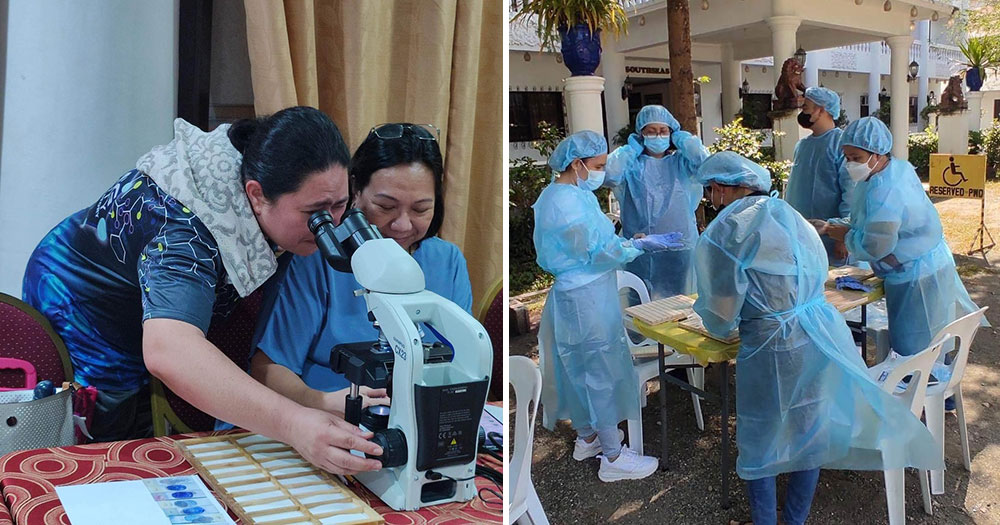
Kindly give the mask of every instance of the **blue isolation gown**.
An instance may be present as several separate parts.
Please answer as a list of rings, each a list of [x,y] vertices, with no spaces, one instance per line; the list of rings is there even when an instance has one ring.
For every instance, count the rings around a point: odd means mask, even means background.
[[[612,224],[603,213],[593,193],[568,184],[553,183],[544,189],[533,206],[535,217],[534,242],[538,264],[557,279],[547,297],[539,329],[540,362],[543,378],[541,399],[544,406],[544,425],[551,430],[558,419],[571,419],[575,429],[589,427],[599,431],[616,426],[622,420],[639,416],[638,382],[626,341],[617,289],[616,269],[642,253],[616,234]]]
[[[694,254],[699,296],[694,306],[710,333],[725,334],[738,326],[741,340],[736,369],[737,444],[739,449],[737,472],[742,479],[750,480],[821,467],[860,470],[881,470],[909,466],[932,470],[942,465],[931,433],[903,404],[881,389],[870,377],[842,316],[823,296],[828,269],[826,256],[814,227],[783,200],[761,196],[748,196],[727,206],[701,235]]]
[[[887,167],[856,186],[850,216],[850,231],[846,234],[845,242],[852,256],[869,263],[877,275],[884,279],[891,348],[901,355],[912,355],[925,349],[936,334],[950,322],[978,309],[969,296],[957,273],[951,252],[944,238],[938,213],[925,193],[913,167],[906,161],[892,158]]]
[[[678,149],[659,159],[636,152],[642,139],[636,135],[633,143],[617,149],[608,157],[606,186],[612,187],[621,207],[622,237],[631,238],[638,232],[643,234],[681,232],[682,248],[645,253],[626,265],[626,269],[644,280],[653,300],[680,294],[689,294],[694,292],[694,275],[691,265],[692,251],[698,236],[695,213],[703,195],[703,188],[694,175],[708,154],[699,138],[683,131],[675,131],[670,138]]]
[[[277,297],[270,317],[257,345],[272,361],[298,374],[309,387],[325,391],[333,391],[348,387],[349,383],[342,375],[334,373],[330,367],[330,352],[336,344],[377,340],[377,333],[367,315],[367,306],[363,297],[355,297],[354,291],[361,288],[352,274],[336,271],[326,263],[319,251],[310,256],[293,258]],[[465,259],[456,245],[435,236],[423,240],[412,255],[424,272],[426,289],[454,302],[467,311],[472,307],[472,293]],[[429,341],[434,341],[432,334],[425,330]]]
[[[846,171],[846,160],[839,144],[843,131],[837,127],[817,136],[810,135],[802,139],[796,144],[793,164],[784,197],[788,203],[807,219],[820,219],[825,220],[849,216],[855,184]],[[833,240],[826,236],[821,236],[831,265],[838,266],[845,264],[847,260],[836,260],[833,255]]]

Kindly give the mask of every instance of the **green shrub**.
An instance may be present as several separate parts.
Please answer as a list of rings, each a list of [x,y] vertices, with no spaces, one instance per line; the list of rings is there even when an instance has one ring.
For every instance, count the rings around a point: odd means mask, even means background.
[[[886,126],[891,128],[891,124],[890,119],[891,113],[889,97],[884,97],[885,101],[881,103],[880,107],[873,116],[874,116],[881,120]]]
[[[933,103],[929,103],[924,109],[920,111],[920,119],[926,122],[930,123],[930,113],[937,113],[939,109],[938,105]]]
[[[982,139],[981,153],[985,153],[987,157],[987,178],[991,179],[995,179],[1000,171],[1000,121],[994,120],[991,126],[981,131]]]
[[[983,131],[977,130],[970,130],[969,135],[968,145],[969,149],[969,154],[978,154],[982,153],[983,143]]]
[[[908,160],[914,167],[919,177],[923,180],[927,180],[928,176],[930,154],[938,152],[939,135],[932,127],[928,126],[923,132],[909,134],[908,139],[909,156]]]
[[[772,182],[772,189],[781,192],[788,177],[791,166],[791,161],[775,161],[774,147],[762,147],[761,145],[767,136],[763,131],[751,129],[744,126],[742,122],[742,117],[738,117],[723,127],[714,129],[719,138],[707,147],[711,154],[721,151],[733,151],[759,164],[770,171]]]
[[[543,271],[535,262],[536,254],[533,243],[534,216],[531,206],[551,179],[551,171],[546,164],[525,156],[520,158],[510,160],[509,173],[509,194],[508,198],[509,218],[508,236],[509,241],[510,287],[510,295],[516,295],[551,285],[553,281],[551,275]],[[556,128],[544,122],[540,122],[539,127],[542,138],[531,145],[540,152],[541,156],[547,158],[562,139],[564,134]]]
[[[635,132],[634,125],[630,123],[619,130],[612,139],[612,151],[615,147],[625,145],[630,135]]]

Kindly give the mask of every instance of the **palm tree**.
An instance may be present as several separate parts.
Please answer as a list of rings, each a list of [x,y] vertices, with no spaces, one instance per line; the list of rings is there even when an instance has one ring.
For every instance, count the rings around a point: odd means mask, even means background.
[[[667,0],[668,46],[671,78],[670,105],[683,130],[697,134],[697,120],[694,96],[694,80],[692,68],[689,0]]]

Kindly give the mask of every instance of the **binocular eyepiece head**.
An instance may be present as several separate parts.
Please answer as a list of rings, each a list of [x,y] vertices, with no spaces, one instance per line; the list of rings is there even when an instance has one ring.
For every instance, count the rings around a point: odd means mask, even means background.
[[[345,213],[340,224],[336,225],[330,213],[326,211],[318,211],[311,215],[308,222],[308,227],[315,237],[317,245],[324,258],[335,270],[348,273],[352,272],[350,260],[356,250],[365,242],[369,240],[382,238],[378,229],[369,223],[361,210],[352,208]]]

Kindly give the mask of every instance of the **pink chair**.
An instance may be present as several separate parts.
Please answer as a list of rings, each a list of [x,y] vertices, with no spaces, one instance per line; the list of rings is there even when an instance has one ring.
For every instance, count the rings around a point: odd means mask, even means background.
[[[73,368],[65,345],[42,314],[29,305],[18,299],[6,294],[0,293],[0,357],[6,358],[8,364],[17,364],[11,368],[0,363],[0,388],[33,388],[38,380],[50,380],[57,386],[73,379]],[[23,365],[26,361],[32,368]],[[33,378],[29,372],[34,372]]]
[[[259,289],[240,301],[233,312],[224,320],[212,324],[206,338],[245,371],[249,368],[249,356],[263,292]],[[212,430],[215,424],[215,418],[199,410],[174,393],[154,377],[151,382],[151,405],[154,433],[156,437],[177,433]]]
[[[29,362],[21,359],[5,357],[0,357],[0,370],[21,370],[25,376],[25,381],[23,386],[10,388],[6,387],[0,387],[0,391],[5,391],[25,389],[32,389],[37,383],[37,374],[33,365]]]

